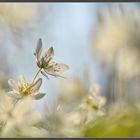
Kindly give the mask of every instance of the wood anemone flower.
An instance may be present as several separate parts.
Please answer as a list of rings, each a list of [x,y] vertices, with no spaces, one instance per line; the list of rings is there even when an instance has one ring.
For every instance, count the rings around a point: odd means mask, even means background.
[[[34,98],[32,99],[38,100],[45,96],[45,93],[39,93],[39,89],[42,83],[42,79],[41,78],[37,78],[32,84],[30,84],[26,81],[24,76],[22,74],[21,76],[20,74],[19,79],[17,84],[13,79],[9,79],[8,82],[11,87],[12,87],[12,91],[9,91],[8,94],[9,95],[14,98],[16,99],[20,99],[26,96],[30,96]]]
[[[51,47],[46,51],[43,53],[42,52],[42,41],[39,37],[37,44],[36,50],[34,54],[36,57],[36,61],[37,65],[40,69],[41,73],[48,78],[47,74],[57,77],[62,77],[64,78],[61,74],[67,70],[69,69],[68,65],[61,63],[56,63],[54,60],[54,52],[53,47]]]

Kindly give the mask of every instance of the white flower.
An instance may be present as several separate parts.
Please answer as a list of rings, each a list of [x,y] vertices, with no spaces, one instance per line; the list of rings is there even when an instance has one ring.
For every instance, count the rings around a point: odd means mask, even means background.
[[[106,102],[106,98],[98,95],[99,93],[99,87],[100,89],[99,85],[95,85],[92,87],[91,88],[87,96],[85,96],[85,97],[81,103],[78,107],[77,110],[82,111],[86,112],[85,113],[85,118],[83,123],[87,124],[88,123],[91,121],[95,120],[99,117],[104,115],[105,114],[103,110],[102,109],[102,108]]]
[[[65,83],[61,84],[63,86],[59,88],[62,90],[58,91],[62,94],[59,94],[58,99],[60,103],[66,105],[64,106],[68,105],[73,107],[72,108],[81,102],[81,101],[85,96],[87,91],[86,90],[85,86],[84,81],[80,80],[82,79],[77,78],[73,78],[69,79],[63,82]]]
[[[95,109],[100,109],[106,102],[106,98],[98,95],[99,94],[100,86],[96,84],[95,86],[94,84],[93,88],[92,86],[89,92],[89,94],[86,99],[85,102],[86,100],[86,104]]]
[[[120,77],[126,78],[127,75],[127,78],[138,77],[140,76],[138,76],[140,72],[140,67],[139,60],[140,56],[139,55],[139,51],[137,49],[133,48],[125,49],[125,48],[121,50],[118,56],[117,61],[117,69]]]
[[[54,52],[53,47],[49,48],[43,55],[42,52],[42,41],[40,38],[37,43],[37,45],[36,50],[34,54],[36,55],[36,61],[37,65],[40,69],[41,73],[48,78],[46,74],[44,73],[46,73],[53,76],[58,77],[64,77],[60,75],[62,74],[60,73],[62,73],[69,69],[68,65],[61,63],[55,63],[53,59],[54,57]]]
[[[37,134],[39,135],[38,131],[42,132],[41,134],[45,133],[40,129],[39,129],[33,125],[35,125],[40,121],[40,117],[38,113],[32,110],[32,99],[31,97],[27,97],[21,100],[15,104],[14,103],[12,99],[12,98],[9,97],[5,95],[4,94],[3,99],[0,103],[0,121],[2,125],[2,129],[1,133],[2,137],[9,137],[26,136],[31,136],[32,132],[33,134]],[[27,131],[28,129],[28,133]]]
[[[103,105],[105,104],[105,98],[98,95],[99,91],[99,87],[100,86],[96,85],[89,91],[89,94],[84,88],[81,84],[79,86],[79,81],[76,85],[72,84],[66,88],[65,92],[67,93],[64,93],[69,95],[67,96],[63,94],[62,94],[60,99],[58,96],[58,101],[54,107],[50,112],[46,106],[45,110],[46,114],[45,116],[44,125],[48,131],[50,136],[53,137],[81,137],[82,135],[82,131],[85,125],[89,122],[96,119],[101,116],[105,113],[101,110]],[[79,99],[74,100],[74,96],[74,92],[76,94],[76,92],[82,92],[82,97],[78,100]],[[78,98],[80,93],[77,93],[78,95],[75,95],[76,96],[75,98]],[[64,100],[61,99],[67,99],[67,100],[65,103]],[[81,87],[80,91],[79,89],[78,91],[78,87]],[[83,92],[85,92],[85,95],[83,95]],[[76,102],[77,100],[77,104],[72,102]],[[68,96],[70,99],[68,101]],[[69,96],[73,96],[72,98]],[[64,98],[63,97],[63,95],[65,96]]]
[[[46,107],[45,110],[45,118],[43,122],[44,126],[47,130],[49,133],[49,137],[76,137],[80,136],[80,130],[81,130],[79,126],[79,119],[83,116],[78,116],[81,115],[76,112],[69,112],[64,110],[65,107],[61,105],[59,103],[55,105],[51,111]]]
[[[128,46],[133,47],[138,45],[139,43],[139,39],[138,39],[140,35],[139,32],[140,28],[137,23],[139,22],[137,19],[138,14],[139,16],[139,11],[137,8],[133,9],[124,7],[120,7],[116,6],[110,9],[105,9],[100,13],[99,18],[98,25],[99,25],[98,28],[97,32],[94,33],[94,36],[92,48],[95,49],[96,53],[98,53],[98,56],[103,60],[101,61],[106,61],[115,56],[121,48]]]
[[[19,75],[19,80],[17,84],[13,79],[8,80],[9,85],[12,87],[12,91],[9,91],[8,94],[9,95],[12,97],[16,98],[17,99],[22,99],[20,98],[30,95],[28,96],[34,97],[32,98],[37,100],[40,99],[46,95],[43,93],[39,93],[39,89],[42,83],[42,79],[40,78],[37,79],[33,82],[35,83],[30,84],[26,81],[23,75],[21,75],[20,77]]]
[[[17,3],[1,3],[0,6],[0,15],[5,21],[8,25],[14,28],[15,27],[19,27],[23,26],[23,25],[31,22],[31,23],[37,19],[39,15],[39,6],[35,4]],[[10,12],[10,16],[9,14]]]

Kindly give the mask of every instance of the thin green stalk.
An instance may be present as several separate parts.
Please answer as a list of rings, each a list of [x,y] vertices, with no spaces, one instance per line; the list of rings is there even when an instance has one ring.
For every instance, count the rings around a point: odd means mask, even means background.
[[[40,72],[41,72],[42,68],[40,68],[37,72],[32,82],[32,85]]]

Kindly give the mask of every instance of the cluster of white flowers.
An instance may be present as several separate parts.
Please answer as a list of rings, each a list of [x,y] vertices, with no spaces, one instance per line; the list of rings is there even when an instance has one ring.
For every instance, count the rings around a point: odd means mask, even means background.
[[[12,90],[7,92],[1,90],[0,99],[0,136],[3,137],[75,137],[82,136],[82,131],[84,126],[92,120],[96,120],[97,117],[104,115],[104,110],[102,110],[102,107],[105,103],[105,98],[97,95],[99,92],[99,85],[95,85],[89,92],[84,87],[83,81],[77,79],[69,80],[65,81],[64,89],[61,95],[59,95],[58,99],[53,109],[49,110],[48,106],[45,107],[45,113],[42,118],[39,113],[33,110],[32,106],[33,100],[38,100],[42,98],[47,94],[39,92],[39,90],[42,84],[42,80],[39,76],[39,73],[43,74],[48,79],[48,74],[56,77],[63,77],[61,74],[70,68],[67,65],[62,63],[56,63],[53,58],[54,58],[54,54],[53,47],[49,48],[46,52],[42,54],[42,39],[38,39],[36,50],[34,54],[36,57],[36,62],[39,69],[36,74],[32,82],[30,84],[23,75],[19,76],[18,82],[12,79],[9,79],[8,82]]]
[[[84,86],[82,81],[77,79],[71,79],[64,83],[63,88],[60,95],[59,96],[57,102],[53,108],[52,110],[47,109],[45,113],[45,117],[43,121],[44,123],[45,121],[44,126],[48,131],[50,135],[48,136],[53,137],[82,137],[83,135],[83,131],[86,125],[92,121],[94,121],[98,118],[104,115],[105,113],[104,109],[102,108],[105,104],[106,100],[105,97],[99,96],[99,85],[95,85],[88,91]]]
[[[134,99],[134,104],[137,100],[139,103],[138,95],[139,97],[139,84],[140,64],[139,66],[140,52],[139,45],[140,45],[139,41],[140,35],[140,27],[139,8],[135,7],[128,7],[123,4],[114,4],[116,5],[112,5],[112,7],[104,9],[100,9],[98,14],[97,25],[98,26],[96,32],[92,33],[94,34],[92,46],[92,50],[94,51],[94,56],[96,55],[100,61],[98,62],[103,62],[105,70],[107,70],[108,76],[107,75],[108,80],[107,84],[108,88],[105,94],[106,94],[109,99],[110,100],[114,102],[120,100],[120,99],[125,100],[129,100],[133,101]],[[132,94],[133,92],[133,96],[132,98]]]

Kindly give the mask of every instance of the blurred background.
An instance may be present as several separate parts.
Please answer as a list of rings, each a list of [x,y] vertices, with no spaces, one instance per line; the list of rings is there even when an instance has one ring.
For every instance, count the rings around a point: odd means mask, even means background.
[[[34,53],[38,38],[42,38],[44,50],[52,46],[54,47],[55,57],[56,62],[62,62],[69,65],[70,69],[65,75],[67,79],[56,78],[50,76],[50,81],[41,75],[40,76],[44,80],[40,91],[45,92],[47,95],[41,100],[35,102],[35,107],[40,111],[44,106],[43,102],[47,102],[49,107],[53,106],[55,101],[60,93],[64,91],[65,88],[69,89],[73,86],[68,83],[70,79],[79,79],[84,83],[85,89],[95,84],[99,84],[101,88],[100,94],[105,96],[107,100],[106,104],[106,108],[108,108],[114,103],[124,101],[128,102],[130,104],[139,108],[140,94],[140,64],[139,60],[140,56],[140,18],[139,14],[140,7],[139,3],[64,3],[0,3],[0,71],[0,86],[8,92],[9,88],[7,81],[10,77],[18,80],[18,75],[23,74],[30,83],[38,69],[36,65]],[[64,85],[67,83],[68,86]]]

